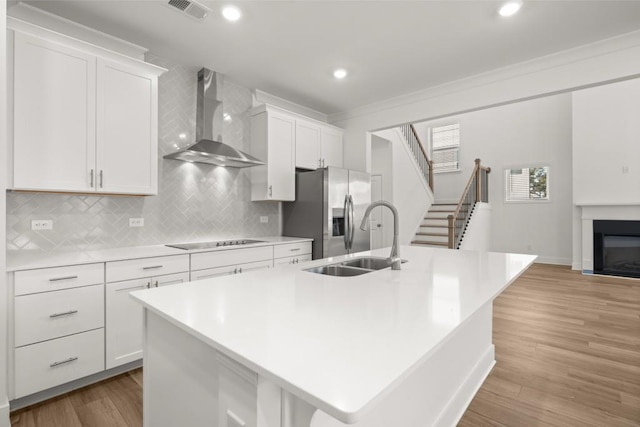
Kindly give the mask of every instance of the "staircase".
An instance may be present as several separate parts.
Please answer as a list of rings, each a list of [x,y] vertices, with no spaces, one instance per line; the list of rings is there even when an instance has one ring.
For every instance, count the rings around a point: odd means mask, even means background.
[[[458,204],[454,203],[444,203],[434,202],[426,214],[411,244],[429,247],[434,247],[447,248],[449,240],[448,228],[449,228],[448,216],[453,215]],[[467,204],[461,209],[466,213],[469,205]]]
[[[469,221],[477,202],[488,202],[488,175],[492,169],[481,165],[480,159],[476,159],[473,171],[458,204],[436,203],[432,204],[422,221],[412,243],[414,245],[456,249],[460,248]]]

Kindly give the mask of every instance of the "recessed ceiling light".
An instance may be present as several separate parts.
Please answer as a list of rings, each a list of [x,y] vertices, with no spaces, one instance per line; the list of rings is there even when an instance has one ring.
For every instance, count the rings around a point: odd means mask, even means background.
[[[233,6],[227,6],[222,9],[222,13],[223,17],[229,21],[234,22],[240,19],[241,15],[241,12],[237,7]]]
[[[333,74],[336,79],[344,79],[347,75],[347,71],[344,69],[336,69]]]
[[[522,6],[522,0],[510,0],[502,4],[498,12],[501,16],[506,17],[512,16],[518,12]]]

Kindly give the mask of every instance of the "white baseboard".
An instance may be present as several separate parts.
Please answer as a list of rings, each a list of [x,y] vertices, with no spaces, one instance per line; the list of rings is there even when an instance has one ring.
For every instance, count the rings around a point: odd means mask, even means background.
[[[534,263],[547,264],[560,265],[571,266],[573,265],[572,260],[568,258],[558,258],[552,257],[538,256]]]
[[[445,407],[434,424],[434,426],[456,426],[464,414],[473,399],[490,373],[495,363],[495,346],[492,344],[485,352],[462,385]]]
[[[10,420],[10,406],[8,400],[1,405],[0,406],[0,427],[11,427]]]

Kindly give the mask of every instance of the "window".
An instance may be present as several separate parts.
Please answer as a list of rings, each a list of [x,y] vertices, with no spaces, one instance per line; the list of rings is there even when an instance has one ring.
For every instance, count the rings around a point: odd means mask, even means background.
[[[431,128],[431,139],[432,157],[434,173],[455,171],[459,171],[459,156],[460,134],[460,125],[457,123],[449,125],[436,127]]]
[[[539,167],[517,168],[505,170],[506,201],[526,201],[549,200],[549,166],[541,166]]]

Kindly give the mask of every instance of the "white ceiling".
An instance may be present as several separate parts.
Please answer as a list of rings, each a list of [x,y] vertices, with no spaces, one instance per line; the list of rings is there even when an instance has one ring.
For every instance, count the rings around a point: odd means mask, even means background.
[[[31,1],[27,3],[145,47],[155,54],[197,69],[204,66],[225,74],[228,79],[247,87],[261,90],[327,114],[336,113],[487,71],[640,29],[640,1],[562,1],[558,0],[526,1],[519,15],[506,19],[495,13],[500,1],[488,0],[458,1],[328,1],[236,1],[244,15],[237,23],[226,22],[219,14],[220,7],[229,2],[201,1],[215,11],[203,22],[196,22],[165,5],[169,1],[76,0],[72,1]],[[337,66],[349,69],[349,76],[343,81],[336,81],[331,74]]]

